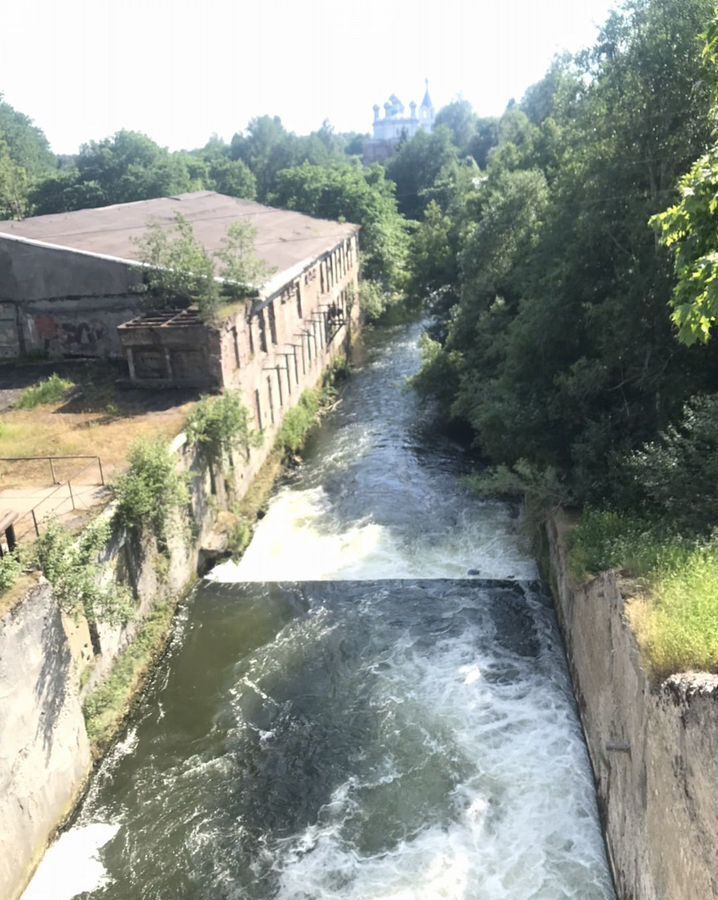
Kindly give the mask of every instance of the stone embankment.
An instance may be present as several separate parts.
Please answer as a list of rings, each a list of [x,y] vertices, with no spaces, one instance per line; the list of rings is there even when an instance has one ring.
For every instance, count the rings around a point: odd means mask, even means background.
[[[625,604],[619,572],[606,572],[585,584],[574,584],[570,576],[567,541],[568,522],[560,513],[547,522],[551,579],[575,692],[597,784],[598,801],[619,900],[711,900],[718,897],[718,676],[698,672],[676,675],[653,685],[641,664],[639,650],[625,616]]]

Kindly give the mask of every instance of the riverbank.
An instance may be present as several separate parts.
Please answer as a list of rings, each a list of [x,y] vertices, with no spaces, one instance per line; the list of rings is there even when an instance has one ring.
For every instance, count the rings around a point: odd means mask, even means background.
[[[568,544],[571,522],[563,513],[551,515],[546,523],[548,567],[574,688],[596,781],[598,800],[619,900],[711,900],[718,895],[718,817],[718,675],[687,672],[655,682],[643,666],[639,647],[626,616],[625,584],[615,569],[580,584],[573,579]]]

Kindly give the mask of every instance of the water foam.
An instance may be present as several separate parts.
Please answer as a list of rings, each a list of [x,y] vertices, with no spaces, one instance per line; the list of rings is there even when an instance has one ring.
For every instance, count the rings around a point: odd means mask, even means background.
[[[396,578],[462,578],[468,573],[485,578],[536,578],[536,565],[529,557],[506,507],[499,504],[471,502],[456,517],[452,528],[433,532],[429,515],[425,528],[409,535],[397,536],[391,528],[368,519],[343,528],[332,511],[330,501],[323,487],[301,490],[285,487],[274,497],[247,550],[239,563],[228,561],[217,566],[208,577],[221,583],[324,580],[370,580]]]
[[[119,829],[120,825],[96,822],[81,826],[77,826],[66,832],[49,848],[29,885],[22,896],[22,900],[71,900],[81,893],[94,891],[106,885],[109,879],[105,868],[98,858],[99,850],[112,839]]]
[[[361,846],[368,808],[375,804],[383,779],[351,777],[336,790],[314,824],[279,847],[275,862],[281,898],[345,898],[349,900],[412,900],[444,898],[455,900],[558,900],[605,900],[613,896],[606,870],[602,841],[595,822],[593,787],[579,728],[570,713],[568,688],[553,650],[536,667],[511,652],[498,653],[486,645],[487,623],[441,642],[430,652],[408,640],[394,647],[376,695],[377,718],[387,724],[379,742],[381,753],[393,746],[392,731],[423,733],[423,747],[407,748],[400,763],[389,754],[383,761],[392,781],[412,781],[411,766],[431,762],[423,779],[435,777],[437,767],[448,766],[457,781],[447,798],[448,809],[435,808],[425,822],[387,851],[368,853]],[[539,624],[547,613],[536,609]]]

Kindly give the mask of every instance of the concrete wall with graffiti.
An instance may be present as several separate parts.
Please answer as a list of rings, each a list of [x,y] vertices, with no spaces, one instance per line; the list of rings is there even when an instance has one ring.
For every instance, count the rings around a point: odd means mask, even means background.
[[[33,241],[0,235],[0,359],[41,352],[54,355],[122,356],[116,327],[138,313],[140,306],[139,294],[142,290],[142,274],[139,268],[120,260],[59,248],[44,246]]]

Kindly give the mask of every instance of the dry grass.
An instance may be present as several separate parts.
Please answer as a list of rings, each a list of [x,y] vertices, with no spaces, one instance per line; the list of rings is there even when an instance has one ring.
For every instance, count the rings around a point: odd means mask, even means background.
[[[101,410],[81,411],[63,411],[63,402],[30,410],[15,409],[3,413],[0,431],[0,457],[83,455],[100,455],[107,479],[123,469],[129,448],[136,439],[142,436],[172,438],[182,430],[187,415],[193,404],[189,403],[159,411],[122,412],[112,416]],[[51,483],[48,463],[0,463],[0,479],[6,488],[38,483]],[[56,473],[60,481],[78,477],[82,482],[81,471],[87,468],[85,482],[89,483],[96,473],[96,468],[88,468],[89,460],[57,462]]]

